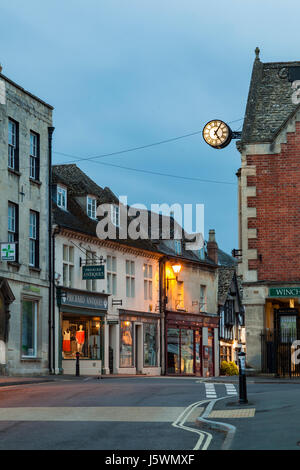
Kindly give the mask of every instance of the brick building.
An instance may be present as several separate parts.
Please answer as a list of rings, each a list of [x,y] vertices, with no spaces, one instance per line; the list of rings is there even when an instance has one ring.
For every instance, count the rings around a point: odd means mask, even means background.
[[[291,361],[291,344],[299,335],[300,289],[300,110],[296,95],[297,89],[296,80],[300,80],[300,62],[261,63],[257,47],[252,74],[241,140],[236,144],[241,154],[241,167],[237,173],[239,186],[239,247],[242,251],[242,257],[239,264],[239,273],[243,278],[244,299],[247,341],[247,363],[255,369],[282,374],[293,373],[295,369]],[[284,366],[282,357],[284,351]]]

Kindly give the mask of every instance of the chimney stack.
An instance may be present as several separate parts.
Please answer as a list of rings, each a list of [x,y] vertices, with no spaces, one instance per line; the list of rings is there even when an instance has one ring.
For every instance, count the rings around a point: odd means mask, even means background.
[[[207,243],[207,253],[209,258],[217,264],[218,264],[218,245],[215,239],[215,231],[216,230],[213,229],[209,230],[209,239]]]

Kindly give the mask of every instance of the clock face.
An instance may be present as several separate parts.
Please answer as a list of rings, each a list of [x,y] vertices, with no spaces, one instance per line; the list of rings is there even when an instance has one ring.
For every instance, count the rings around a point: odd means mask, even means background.
[[[227,124],[220,120],[212,120],[205,125],[203,131],[203,137],[207,144],[208,144],[214,148],[219,148],[217,149],[223,148],[229,144],[231,140],[231,130]]]

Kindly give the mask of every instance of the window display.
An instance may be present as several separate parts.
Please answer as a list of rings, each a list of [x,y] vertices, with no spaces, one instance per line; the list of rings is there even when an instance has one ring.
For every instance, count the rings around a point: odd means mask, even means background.
[[[147,366],[157,366],[157,326],[156,324],[144,323],[144,365]]]
[[[120,330],[121,334],[120,343],[120,367],[133,367],[133,333],[132,335],[133,330],[131,321],[121,321]]]
[[[76,358],[76,352],[80,352],[80,358],[100,360],[101,358],[101,320],[96,318],[92,319],[86,318],[88,319],[64,316],[62,323],[62,355],[63,359],[72,359]]]

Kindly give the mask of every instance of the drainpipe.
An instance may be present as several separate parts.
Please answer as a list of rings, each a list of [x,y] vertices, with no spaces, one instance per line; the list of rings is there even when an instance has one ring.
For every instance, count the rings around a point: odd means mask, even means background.
[[[52,282],[53,289],[53,295],[52,302],[53,300],[52,310],[53,316],[52,323],[52,327],[53,357],[53,363],[54,375],[55,373],[55,353],[56,349],[55,340],[55,316],[56,300],[56,296],[55,275],[55,236],[59,234],[61,230],[60,226],[55,226],[53,231],[52,234],[52,261],[53,283]],[[59,367],[59,362],[58,364],[58,369]]]
[[[166,335],[165,330],[165,263],[166,257],[164,257],[159,260],[159,290],[160,312],[161,317],[160,348],[160,353],[161,369],[162,375],[166,375],[166,371],[165,356],[166,356],[165,349],[165,339]]]
[[[49,328],[48,337],[48,348],[49,374],[53,373],[53,370],[51,360],[51,342],[53,331],[54,326],[52,322],[54,317],[53,313],[54,309],[54,273],[52,263],[53,262],[52,257],[52,135],[54,131],[55,127],[48,127],[48,234],[49,272],[49,291],[48,314],[48,324]],[[53,349],[53,359],[54,357],[54,347]],[[53,361],[53,367],[56,365]]]

